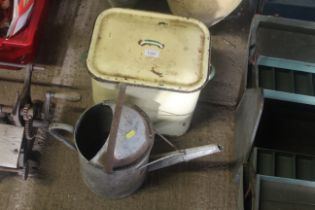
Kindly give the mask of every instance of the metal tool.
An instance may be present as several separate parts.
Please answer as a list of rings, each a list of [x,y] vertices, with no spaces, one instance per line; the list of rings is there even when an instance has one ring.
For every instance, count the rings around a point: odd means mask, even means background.
[[[39,162],[38,157],[41,149],[42,141],[44,141],[46,137],[46,131],[53,116],[52,103],[54,99],[59,99],[71,101],[76,101],[80,100],[80,95],[76,93],[55,93],[47,92],[44,101],[32,101],[31,96],[31,82],[33,70],[44,70],[40,67],[36,67],[31,64],[25,65],[19,65],[1,62],[0,65],[20,68],[24,67],[25,71],[25,76],[23,88],[20,94],[19,93],[13,106],[0,104],[0,118],[1,122],[0,127],[0,133],[3,133],[0,137],[0,145],[8,145],[11,141],[15,143],[13,151],[7,151],[5,147],[1,148],[4,150],[0,156],[0,171],[5,172],[16,173],[23,176],[25,180],[30,175],[34,175],[37,173]],[[16,135],[18,133],[23,133],[20,136]],[[9,160],[11,164],[7,164]]]

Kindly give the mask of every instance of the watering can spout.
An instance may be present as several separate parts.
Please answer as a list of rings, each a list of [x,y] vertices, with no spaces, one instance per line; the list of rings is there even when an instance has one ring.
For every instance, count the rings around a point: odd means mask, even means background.
[[[162,157],[143,166],[141,166],[141,168],[146,167],[148,167],[148,171],[154,171],[163,168],[171,166],[182,162],[186,162],[199,158],[209,155],[215,154],[220,152],[223,151],[223,147],[219,145],[213,144],[212,145],[208,145],[197,147],[181,150],[169,153],[162,155]]]

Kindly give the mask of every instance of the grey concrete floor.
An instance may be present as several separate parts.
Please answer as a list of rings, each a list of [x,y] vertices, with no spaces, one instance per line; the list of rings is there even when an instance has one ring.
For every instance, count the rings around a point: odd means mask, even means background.
[[[224,152],[213,156],[150,173],[142,188],[135,194],[125,199],[119,200],[109,200],[93,194],[84,184],[80,176],[78,160],[76,154],[51,138],[47,140],[41,161],[41,175],[24,181],[19,176],[6,176],[0,180],[0,209],[36,209],[40,210],[59,209],[112,209],[116,210],[135,209],[147,209],[166,210],[170,209],[215,210],[231,210],[236,209],[237,197],[237,187],[235,183],[231,165],[235,160],[234,137],[234,109],[240,98],[244,84],[244,69],[248,28],[251,18],[248,12],[248,6],[245,1],[231,16],[221,23],[210,29],[213,38],[212,49],[212,60],[217,70],[217,76],[203,91],[199,101],[191,128],[187,134],[179,138],[171,139],[178,147],[182,148],[210,143],[221,143],[225,148]],[[75,1],[50,1],[44,29],[38,53],[37,64],[45,66],[46,71],[34,73],[32,91],[34,99],[43,99],[45,92],[49,90],[61,92],[74,90],[80,92],[83,100],[79,103],[58,103],[55,120],[73,124],[83,109],[92,104],[90,81],[85,64],[85,60],[95,19],[100,12],[109,7],[105,0],[79,0]],[[16,92],[22,87],[23,72],[0,71],[0,96],[2,104],[13,104]],[[142,1],[138,8],[145,9],[156,9],[167,12],[164,1]],[[157,141],[155,152],[165,151],[167,147],[163,142]]]

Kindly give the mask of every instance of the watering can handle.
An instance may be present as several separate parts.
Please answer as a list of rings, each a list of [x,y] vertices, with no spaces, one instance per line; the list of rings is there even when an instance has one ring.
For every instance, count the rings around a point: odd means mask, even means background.
[[[108,139],[108,145],[107,150],[105,154],[100,157],[101,161],[104,165],[107,173],[112,173],[114,166],[115,159],[114,154],[115,149],[116,145],[116,141],[118,133],[118,130],[120,122],[123,106],[125,100],[126,90],[127,86],[125,84],[121,83],[119,85],[119,91],[113,116],[113,118],[109,136]]]
[[[203,157],[209,155],[221,152],[223,149],[223,147],[219,145],[213,144],[212,145],[208,145],[197,147],[181,150],[164,154],[162,154],[160,158],[140,167],[141,168],[143,168],[148,167],[148,171],[153,171],[170,166],[183,162],[187,162],[194,159]]]
[[[75,146],[71,141],[64,137],[60,134],[59,135],[58,131],[65,131],[72,134],[74,133],[74,129],[73,126],[67,124],[61,123],[52,123],[51,125],[50,123],[48,130],[50,135],[52,136],[56,139],[61,142],[69,148],[76,151],[76,147]]]

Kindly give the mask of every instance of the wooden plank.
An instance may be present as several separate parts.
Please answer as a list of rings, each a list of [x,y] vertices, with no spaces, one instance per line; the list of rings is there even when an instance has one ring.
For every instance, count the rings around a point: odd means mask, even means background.
[[[18,127],[10,125],[2,124],[0,124],[0,166],[5,167],[13,168],[17,168],[18,167],[18,163],[21,146],[22,141],[23,137],[24,129],[23,127]]]

